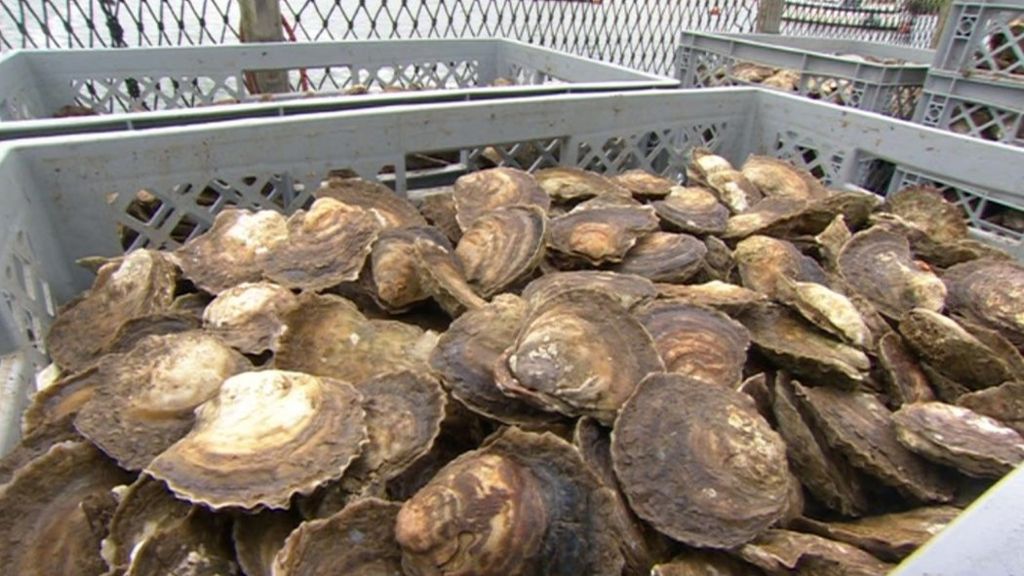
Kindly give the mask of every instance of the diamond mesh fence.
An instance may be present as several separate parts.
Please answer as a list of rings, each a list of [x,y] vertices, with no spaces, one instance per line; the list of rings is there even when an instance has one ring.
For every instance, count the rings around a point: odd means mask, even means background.
[[[280,0],[286,37],[293,40],[494,37],[512,38],[639,69],[668,74],[679,30],[751,32],[756,28],[759,0]],[[0,0],[0,50],[19,48],[58,48],[199,45],[238,42],[239,7],[236,0]],[[928,45],[935,25],[935,17],[913,16],[891,0],[880,0],[876,7],[861,7],[861,0],[822,2],[789,0],[782,15],[781,32],[785,34],[841,36],[908,45]]]

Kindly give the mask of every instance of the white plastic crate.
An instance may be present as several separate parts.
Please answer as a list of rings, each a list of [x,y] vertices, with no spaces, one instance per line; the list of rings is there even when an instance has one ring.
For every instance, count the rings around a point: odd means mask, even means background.
[[[486,39],[435,39],[252,44],[227,46],[15,51],[0,58],[0,140],[31,136],[132,129],[249,117],[277,116],[409,102],[468,100],[578,92],[677,87],[678,81],[515,41]],[[246,71],[285,70],[293,93],[272,96],[249,93]],[[83,106],[103,115],[98,117],[51,118],[62,106]],[[345,95],[357,84],[369,90],[370,95]],[[492,86],[497,79],[511,81],[513,85]]]
[[[682,32],[677,50],[675,70],[683,88],[746,85],[754,85],[734,73],[740,65],[748,63],[795,71],[799,76],[795,91],[804,96],[903,119],[910,119],[914,112],[933,55],[931,51],[855,40],[807,37],[791,37],[768,34],[738,34]]]
[[[858,111],[764,90],[741,88],[554,96],[486,103],[433,104],[310,115],[286,119],[250,120],[141,132],[24,140],[0,145],[0,352],[12,384],[4,389],[0,426],[0,454],[10,449],[18,436],[18,419],[32,386],[31,373],[45,362],[41,340],[57,306],[91,284],[91,274],[73,264],[78,257],[122,253],[121,226],[136,232],[132,246],[173,247],[170,231],[186,218],[203,229],[226,204],[292,211],[310,203],[312,192],[330,170],[350,169],[367,178],[386,173],[399,193],[407,193],[406,157],[457,150],[470,168],[484,156],[529,169],[560,163],[613,173],[639,167],[677,178],[684,176],[688,152],[695,146],[706,146],[739,164],[750,153],[770,154],[790,160],[817,173],[833,186],[859,185],[866,166],[889,162],[899,173],[937,182],[964,193],[1012,205],[1022,202],[1019,183],[1024,181],[1024,151]],[[981,521],[992,534],[1020,534],[1023,516],[1010,514],[1023,499],[1020,470],[953,524],[953,530]],[[983,565],[985,575],[1011,574],[1017,567],[1018,549],[969,553],[956,545],[925,550],[904,567],[902,575],[923,574],[917,566],[940,555],[952,575]],[[149,222],[138,221],[125,210],[142,188],[158,198],[161,205]],[[995,538],[971,541],[980,546],[1006,541]],[[518,164],[517,158],[530,158],[529,165]],[[1008,505],[991,504],[1008,498]]]

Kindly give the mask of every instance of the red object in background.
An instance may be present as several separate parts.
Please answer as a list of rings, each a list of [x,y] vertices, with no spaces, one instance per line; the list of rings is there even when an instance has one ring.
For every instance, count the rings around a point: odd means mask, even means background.
[[[721,12],[720,8],[717,6],[713,6],[710,10],[710,14],[713,16],[718,16],[722,13]]]
[[[911,32],[911,22],[904,22],[900,24],[898,31],[901,34],[905,35]]]

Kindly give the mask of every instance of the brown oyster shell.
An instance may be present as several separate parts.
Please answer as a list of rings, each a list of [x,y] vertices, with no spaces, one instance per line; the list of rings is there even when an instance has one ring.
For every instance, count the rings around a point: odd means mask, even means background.
[[[664,371],[664,366],[650,336],[639,322],[614,299],[600,292],[582,289],[557,295],[534,307],[522,325],[514,343],[496,362],[495,375],[498,387],[506,394],[520,398],[545,410],[559,412],[569,416],[590,415],[608,425],[614,420],[616,412],[640,380],[649,373]]]
[[[621,263],[615,265],[613,269],[620,273],[635,274],[655,281],[681,283],[686,282],[701,271],[707,249],[703,242],[692,236],[663,232],[653,232],[642,237],[627,253]]]
[[[244,353],[259,354],[267,350],[276,351],[279,338],[285,330],[284,317],[300,303],[290,290],[269,282],[239,284],[222,292],[204,309],[202,317],[204,330],[214,335],[224,342]]]
[[[302,521],[293,510],[264,510],[256,514],[243,514],[236,517],[232,525],[232,538],[239,567],[246,576],[273,576],[274,560],[278,553],[284,546],[287,539]]]
[[[119,497],[119,501],[110,521],[109,530],[101,548],[103,557],[111,569],[127,570],[131,564],[132,556],[142,544],[157,534],[174,526],[187,517],[192,508],[189,503],[176,499],[167,489],[164,484],[145,475],[140,475],[132,484],[124,488]]]
[[[827,276],[815,260],[804,255],[790,242],[766,236],[754,235],[739,242],[734,252],[734,256],[744,286],[777,299],[787,291],[783,279],[787,278],[796,281],[824,284]]]
[[[981,259],[950,267],[942,277],[949,290],[947,306],[950,311],[998,331],[1019,348],[1024,349],[1024,266],[1016,262],[990,259]]]
[[[382,307],[392,313],[403,312],[418,303],[429,299],[431,294],[422,278],[421,265],[415,246],[416,242],[432,243],[437,245],[441,251],[451,252],[452,248],[447,239],[434,227],[415,227],[389,230],[382,232],[373,246],[370,258],[370,279],[374,299]]]
[[[385,185],[356,177],[354,178],[331,178],[314,193],[315,198],[331,198],[349,206],[361,208],[371,213],[379,223],[383,230],[411,227],[427,226],[426,220],[409,201],[399,196]]]
[[[758,569],[722,552],[707,550],[691,550],[667,563],[657,564],[650,569],[650,576],[763,576]]]
[[[52,360],[66,372],[76,372],[84,369],[101,356],[115,340],[118,330],[130,320],[166,311],[172,305],[178,270],[163,253],[146,250],[136,250],[123,258],[103,266],[89,290],[60,308],[45,337],[47,349]]]
[[[472,310],[482,306],[487,302],[477,294],[466,280],[462,270],[452,252],[432,241],[416,240],[414,247],[419,265],[420,283],[437,303],[452,317],[457,317],[467,310]]]
[[[874,340],[871,331],[856,305],[844,295],[816,282],[798,282],[784,276],[779,279],[782,290],[779,295],[781,300],[818,328],[839,338],[845,342],[862,349],[870,348]]]
[[[454,186],[453,193],[457,221],[461,230],[467,230],[477,218],[501,207],[517,205],[534,205],[546,212],[550,206],[550,199],[532,174],[512,168],[502,167],[478,171],[459,177]]]
[[[905,511],[864,518],[852,521],[824,522],[808,518],[799,518],[794,525],[801,530],[860,548],[885,561],[898,562],[909,555],[946,527],[962,511],[954,506],[924,506],[923,507]]]
[[[228,534],[223,519],[202,508],[198,507],[193,509],[185,519],[179,521],[165,530],[158,532],[140,544],[133,554],[131,563],[124,576],[146,576],[154,574],[164,574],[172,576],[200,574],[235,576],[239,574]]]
[[[204,291],[215,294],[243,282],[256,282],[263,278],[266,256],[288,242],[289,232],[285,216],[273,210],[250,211],[241,209],[227,208],[218,213],[210,230],[186,243],[173,254],[185,277]]]
[[[624,308],[633,308],[656,297],[657,293],[655,285],[646,278],[632,274],[625,274],[607,271],[587,271],[557,272],[548,273],[530,282],[522,292],[522,297],[528,301],[531,306],[538,306],[546,300],[563,293],[579,289],[595,290],[616,298]]]
[[[605,263],[620,262],[641,236],[658,229],[658,219],[652,207],[605,201],[599,198],[579,205],[566,214],[553,218],[550,223],[549,247],[559,253],[586,261],[594,265]]]
[[[779,196],[767,197],[745,212],[734,216],[728,222],[723,238],[740,238],[753,234],[760,234],[783,237],[814,236],[825,230],[837,216],[842,215],[851,226],[858,227],[868,220],[870,215],[881,203],[880,197],[870,193],[846,191],[832,193],[827,196],[810,200]]]
[[[227,379],[222,385],[217,396],[196,409],[196,424],[189,433],[146,466],[147,473],[163,481],[180,497],[215,509],[232,506],[246,508],[261,507],[286,508],[293,493],[308,494],[318,486],[341,475],[367,442],[367,432],[361,396],[346,382],[294,372],[268,370],[243,373]]]
[[[421,200],[420,211],[430,224],[440,231],[453,243],[457,243],[462,233],[456,218],[456,211],[453,188],[447,188],[440,191],[424,195]]]
[[[408,576],[423,576],[443,573],[452,576],[500,576],[520,574],[619,576],[624,564],[606,520],[612,495],[584,465],[578,452],[570,444],[548,433],[535,434],[508,427],[478,449],[462,455],[439,471],[429,483],[401,506],[394,533],[402,551],[402,566]]]
[[[806,170],[798,168],[791,163],[784,160],[762,155],[750,155],[741,168],[743,176],[756,187],[766,197],[781,197],[808,200],[822,198],[828,195],[828,191],[815,177]]]
[[[720,238],[713,236],[706,236],[703,240],[707,250],[704,259],[703,281],[710,281],[716,280],[730,282],[735,280],[736,263],[731,248]]]
[[[509,347],[513,345],[521,323],[526,317],[528,309],[525,301],[511,294],[498,295],[491,303],[476,310],[467,312],[454,321],[441,336],[430,358],[431,367],[437,372],[453,397],[474,412],[506,424],[533,426],[559,420],[561,416],[540,410],[526,402],[503,394],[495,382],[493,368],[500,355]]]
[[[884,375],[883,381],[890,405],[896,409],[905,404],[934,400],[934,394],[929,383],[929,379],[912,353],[907,348],[902,338],[896,332],[889,332],[879,340],[878,351],[878,360]]]
[[[730,210],[721,204],[713,193],[702,187],[685,187],[675,186],[664,199],[656,201],[652,205],[660,218],[674,230],[698,235],[719,234],[724,233]]]
[[[485,298],[503,292],[530,277],[544,256],[547,240],[547,219],[544,210],[535,206],[511,206],[497,209],[478,216],[464,232],[454,252],[465,273],[466,280]]]
[[[287,329],[281,339],[274,360],[274,367],[284,370],[293,370],[315,375],[348,381],[355,385],[386,372],[404,369],[420,372],[426,371],[428,358],[437,340],[437,335],[431,331],[425,331],[413,325],[391,320],[366,319],[352,302],[338,296],[303,294],[300,298],[300,305],[285,317]]]
[[[93,396],[102,381],[95,365],[88,369],[62,377],[55,383],[35,393],[22,416],[22,431],[27,436],[43,428],[74,417]]]
[[[55,444],[64,442],[81,440],[81,437],[73,427],[73,415],[67,415],[59,419],[49,422],[45,422],[22,437],[20,441],[7,453],[0,457],[0,489],[11,479],[16,471],[38,457],[44,454]]]
[[[357,279],[380,231],[381,225],[371,212],[339,202],[330,198],[322,198],[315,201],[308,211],[297,211],[287,219],[287,242],[279,244],[267,254],[263,264],[266,278],[286,288],[308,290],[322,290]]]
[[[118,468],[98,450],[86,442],[61,442],[16,471],[11,481],[0,490],[0,506],[4,510],[0,520],[0,561],[5,573],[29,576],[48,576],[63,574],[98,576],[107,569],[100,553],[100,542],[106,534],[107,523],[116,503],[110,492],[112,487],[128,482],[129,475]]]
[[[733,213],[739,213],[745,211],[762,199],[763,195],[741,172],[737,170],[725,159],[712,153],[705,149],[697,148],[692,151],[691,160],[687,168],[687,178],[688,184],[706,187]]]
[[[767,302],[767,297],[762,293],[739,286],[715,280],[702,284],[686,285],[666,284],[660,283],[656,285],[659,295],[664,298],[683,300],[692,304],[718,309],[732,315],[736,315]]]
[[[142,340],[149,336],[157,336],[174,334],[201,329],[202,325],[201,310],[198,316],[189,311],[178,308],[177,305],[181,297],[175,299],[175,303],[170,311],[162,313],[145,316],[128,321],[119,328],[112,342],[105,352],[108,354],[115,353],[119,354],[128,352],[132,349]]]
[[[366,498],[353,503],[329,518],[304,522],[290,534],[274,560],[273,575],[278,576],[312,576],[324,574],[342,574],[354,576],[402,576],[402,553],[395,538],[395,522],[402,504],[373,498]]]
[[[213,336],[202,332],[194,331],[179,334],[146,337],[128,354],[104,358],[98,365],[101,383],[90,400],[81,409],[75,419],[76,429],[127,470],[141,470],[158,455],[180,439],[193,427],[195,408],[215,396],[222,382],[230,376],[252,369],[252,365],[240,354]]]
[[[894,566],[883,562],[865,551],[848,544],[823,538],[819,536],[786,530],[773,529],[768,531],[753,541],[740,548],[737,553],[741,558],[772,574],[797,574],[803,576],[830,574],[840,574],[848,576],[885,576]]]
[[[892,414],[874,395],[863,392],[849,392],[826,387],[805,387],[794,383],[795,392],[800,404],[831,445],[841,452],[853,466],[916,499],[927,502],[949,502],[952,498],[952,490],[937,468],[904,447],[898,440]]]
[[[735,389],[740,383],[750,341],[748,332],[742,325],[720,312],[675,300],[658,300],[638,309],[636,316],[653,339],[667,371],[682,374],[702,383]]]
[[[536,181],[553,201],[564,201],[583,200],[596,197],[607,196],[630,196],[631,190],[608,178],[594,172],[586,171],[577,168],[564,166],[541,169],[535,173]]]
[[[988,416],[1015,430],[1020,434],[1024,436],[1024,382],[1006,382],[1000,385],[983,390],[962,395],[956,400],[956,404],[970,409],[979,414]]]
[[[889,196],[886,201],[886,208],[913,226],[918,228],[935,242],[953,242],[967,238],[968,226],[961,209],[946,200],[936,188],[926,185],[917,185],[904,188]]]
[[[621,173],[610,178],[611,182],[627,190],[638,199],[653,198],[662,198],[670,194],[672,188],[678,186],[676,182],[643,170],[635,169]]]
[[[899,441],[909,449],[932,461],[953,467],[970,476],[998,478],[1009,472],[1024,460],[1024,438],[1012,429],[987,416],[978,414],[966,408],[938,402],[924,402],[904,406],[893,415]]]
[[[876,226],[854,235],[841,250],[839,257],[839,270],[848,285],[865,297],[884,315],[895,320],[910,309],[918,307],[936,311],[943,309],[947,291],[941,280],[932,273],[918,266],[912,258],[908,242],[905,237]]]
[[[612,437],[612,453],[615,471],[634,512],[661,532],[681,542],[700,547],[729,548],[748,542],[784,516],[791,505],[791,478],[786,461],[785,444],[757,412],[751,399],[743,394],[695,381],[678,374],[652,374],[643,380],[619,413]]]

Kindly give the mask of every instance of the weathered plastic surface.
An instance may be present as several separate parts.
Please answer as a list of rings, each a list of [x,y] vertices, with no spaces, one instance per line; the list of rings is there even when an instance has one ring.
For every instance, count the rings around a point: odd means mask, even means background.
[[[807,37],[790,37],[766,34],[721,34],[697,32],[682,32],[676,54],[676,70],[683,88],[746,84],[730,74],[736,63],[749,62],[792,70],[800,74],[798,92],[806,96],[828,100],[833,103],[909,120],[914,111],[928,68],[934,56],[932,51],[861,41]],[[831,85],[828,95],[821,94],[820,86]],[[724,72],[725,78],[715,77]]]
[[[1019,0],[954,0],[950,8],[943,34],[936,49],[932,69],[972,77],[984,77],[1013,82],[1024,86],[1024,55],[1020,46],[1024,39],[1024,3]],[[1006,59],[1015,51],[1017,57]],[[1010,48],[1015,44],[1019,47],[1015,50]]]
[[[515,41],[500,39],[422,39],[412,40],[344,41],[313,43],[275,43],[226,46],[14,51],[0,59],[0,138],[110,130],[247,117],[258,117],[334,110],[372,104],[367,95],[349,96],[343,93],[358,84],[382,97],[378,103],[468,100],[583,91],[677,87],[674,80]],[[248,92],[244,72],[258,70],[287,70],[292,93],[272,97]],[[67,105],[85,106],[101,113],[103,117],[50,118]],[[513,82],[514,86],[491,86],[499,78]],[[384,93],[398,88],[404,93]]]
[[[488,147],[487,156],[530,169],[561,163],[614,173],[639,167],[677,178],[684,174],[687,152],[694,146],[706,146],[738,163],[752,152],[785,157],[820,174],[833,186],[860,185],[865,162],[891,162],[902,172],[1020,206],[1024,173],[1024,151],[847,108],[838,108],[771,91],[743,87],[689,91],[549,96],[489,103],[429,104],[259,120],[240,120],[209,125],[16,141],[0,146],[0,355],[21,353],[20,381],[4,392],[21,403],[32,386],[31,374],[45,363],[41,339],[58,305],[90,285],[91,275],[73,262],[86,255],[116,255],[124,250],[117,229],[124,226],[139,234],[130,246],[173,247],[170,231],[184,218],[206,227],[225,203],[292,211],[309,203],[311,192],[330,170],[346,168],[370,178],[382,173],[400,193],[416,193],[407,187],[407,157],[454,149],[471,169]],[[125,209],[141,188],[158,197],[162,205],[151,222],[136,221]],[[1018,472],[1016,479],[981,500],[1012,511],[1022,498]],[[990,529],[1019,534],[1024,530],[1024,514],[982,516],[980,522],[997,521]],[[7,450],[18,438],[18,421],[9,410],[0,415],[0,450]],[[966,554],[960,544],[930,548],[915,558]],[[525,166],[515,160],[527,145],[534,150]],[[985,553],[1010,558],[1020,552],[989,548]],[[958,526],[976,522],[968,515]],[[205,190],[203,204],[196,199]]]
[[[924,88],[924,92],[914,117],[915,122],[987,140],[1001,142],[1017,146],[1024,146],[1024,82],[1018,83],[994,79],[985,75],[969,76],[938,70],[928,73]]]

